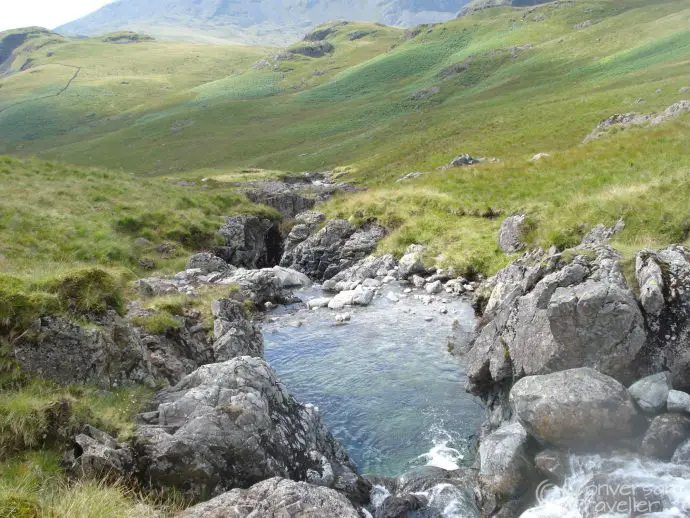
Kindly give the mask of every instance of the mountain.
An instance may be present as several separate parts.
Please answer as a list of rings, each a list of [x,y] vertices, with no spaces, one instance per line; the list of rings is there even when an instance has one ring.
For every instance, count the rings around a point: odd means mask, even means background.
[[[245,43],[282,45],[290,43],[302,36],[310,27],[328,21],[342,19],[377,22],[398,26],[411,26],[424,23],[435,23],[453,18],[468,0],[211,0],[118,0],[85,17],[57,28],[57,32],[67,36],[91,36],[115,31],[128,30],[148,33],[160,39],[184,40],[203,42],[215,42],[226,40]]]

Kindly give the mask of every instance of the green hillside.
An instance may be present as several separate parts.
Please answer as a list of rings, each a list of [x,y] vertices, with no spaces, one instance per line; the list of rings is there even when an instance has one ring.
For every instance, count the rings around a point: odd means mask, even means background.
[[[660,111],[689,95],[679,90],[690,84],[690,1],[607,1],[547,4],[527,9],[501,8],[483,10],[447,23],[405,31],[373,24],[341,23],[322,26],[304,41],[284,50],[146,42],[114,46],[99,40],[71,41],[38,51],[31,68],[0,80],[0,152],[26,154],[82,165],[96,165],[143,175],[214,176],[248,166],[273,170],[298,171],[345,167],[351,180],[371,187],[367,193],[332,202],[325,208],[333,214],[379,218],[395,230],[382,246],[399,253],[409,242],[425,241],[448,262],[469,270],[492,271],[507,260],[496,248],[495,235],[503,215],[526,209],[533,220],[529,239],[535,244],[569,246],[592,224],[627,219],[620,246],[635,246],[685,240],[688,234],[686,203],[688,183],[687,115],[657,127],[631,130],[584,146],[581,141],[599,121],[615,113]],[[435,170],[463,152],[499,160],[470,168],[440,172]],[[80,75],[61,96],[15,104],[59,87],[66,77],[59,64],[81,67]],[[431,172],[406,184],[394,181],[412,170]],[[539,151],[552,155],[539,163],[528,160]]]

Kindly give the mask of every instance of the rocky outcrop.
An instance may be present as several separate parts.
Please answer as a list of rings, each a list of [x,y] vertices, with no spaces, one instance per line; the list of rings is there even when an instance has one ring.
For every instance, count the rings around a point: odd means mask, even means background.
[[[188,261],[186,268],[186,270],[199,270],[201,274],[206,275],[217,272],[223,273],[234,268],[221,258],[213,254],[206,252],[193,255]]]
[[[226,223],[218,230],[218,234],[224,239],[224,245],[216,248],[215,254],[233,266],[249,268],[260,268],[277,264],[282,253],[282,239],[276,222],[268,219],[264,219],[253,216],[236,216],[226,218]]]
[[[225,299],[212,302],[212,313],[214,317],[214,332],[213,355],[215,362],[223,362],[240,356],[263,357],[264,347],[263,335],[256,324],[246,317],[244,307],[232,299]]]
[[[316,205],[317,199],[311,193],[299,188],[283,182],[263,182],[250,189],[245,191],[245,194],[252,202],[266,205],[275,209],[285,218],[291,219],[300,213],[311,209]]]
[[[379,257],[369,256],[331,278],[323,283],[323,290],[331,292],[339,292],[356,288],[358,285],[367,279],[380,279],[390,275],[396,274],[397,261],[394,256],[388,254]]]
[[[87,425],[82,432],[75,437],[73,447],[65,454],[64,463],[70,472],[76,476],[99,480],[106,478],[117,480],[127,480],[135,474],[135,457],[132,449],[124,445],[118,444],[114,438],[102,431]]]
[[[644,320],[634,296],[627,286],[619,267],[619,257],[610,247],[593,245],[572,251],[571,258],[560,254],[549,255],[529,254],[496,275],[482,321],[484,323],[468,355],[468,375],[471,389],[479,394],[497,384],[507,383],[525,376],[543,374],[587,365],[626,383],[634,379],[637,367],[636,360],[646,341]]]
[[[658,113],[644,114],[633,113],[619,114],[612,115],[603,121],[584,139],[584,144],[608,135],[613,129],[620,130],[636,126],[653,126],[658,125],[673,119],[685,112],[690,111],[690,101],[685,100],[675,103],[662,112]]]
[[[14,355],[24,370],[31,374],[44,377],[66,385],[77,383],[90,383],[106,389],[124,384],[140,383],[153,386],[156,381],[146,348],[133,328],[123,319],[113,311],[109,311],[99,322],[99,327],[86,327],[61,317],[41,317],[32,323],[30,329],[21,336],[14,344]]]
[[[295,223],[284,242],[284,254],[282,260],[288,261],[291,259],[286,259],[295,247],[310,237],[321,225],[326,219],[325,214],[313,211],[306,211],[295,216]]]
[[[327,280],[368,256],[375,248],[378,240],[385,236],[385,230],[377,224],[372,223],[356,228],[345,220],[329,220],[324,227],[300,242],[294,245],[291,249],[287,248],[280,262],[281,266],[291,268],[306,274],[311,278],[319,280]],[[291,236],[295,231],[294,227],[288,240],[294,242],[296,236]]]
[[[523,232],[522,228],[526,218],[525,214],[516,214],[505,219],[500,228],[499,232],[498,243],[499,247],[503,252],[508,254],[517,252],[525,247],[522,237]]]
[[[226,270],[204,274],[202,268],[186,270],[177,274],[172,278],[152,277],[138,280],[135,284],[135,288],[145,297],[151,297],[163,295],[181,293],[193,296],[198,295],[206,286],[233,285],[239,287],[241,295],[237,298],[249,299],[257,305],[262,305],[267,302],[276,303],[288,303],[294,300],[291,290],[297,288],[308,286],[311,282],[309,278],[300,272],[277,266],[272,268],[250,269],[230,267]]]
[[[256,484],[247,490],[235,489],[211,500],[188,509],[179,515],[178,518],[221,518],[270,517],[312,518],[328,517],[351,518],[360,518],[360,515],[350,502],[341,494],[329,488],[319,487],[302,482],[297,482],[275,477]]]
[[[591,368],[579,368],[546,375],[523,378],[514,385],[510,393],[510,403],[516,416],[527,431],[543,444],[566,449],[593,451],[608,448],[612,444],[621,444],[637,435],[642,422],[629,393],[619,382]]]
[[[264,479],[277,476],[339,489],[355,495],[367,492],[367,486],[354,474],[354,468],[346,453],[326,429],[314,407],[301,405],[281,386],[275,372],[260,358],[241,357],[226,362],[203,366],[185,378],[177,385],[160,393],[157,398],[158,409],[141,417],[147,422],[137,431],[137,446],[143,469],[143,478],[155,487],[173,487],[196,496],[207,496],[238,487],[245,488]]]
[[[640,289],[640,301],[650,330],[648,343],[644,352],[646,366],[652,372],[667,369],[671,372],[674,389],[690,391],[690,322],[690,249],[684,246],[676,245],[660,251],[643,250],[636,257],[636,276]]]

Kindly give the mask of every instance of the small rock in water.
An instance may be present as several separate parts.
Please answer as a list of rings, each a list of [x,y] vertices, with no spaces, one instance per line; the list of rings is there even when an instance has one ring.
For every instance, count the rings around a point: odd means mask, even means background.
[[[312,299],[307,302],[307,306],[311,309],[323,308],[328,306],[332,299],[328,297],[322,297],[320,298]]]
[[[426,317],[425,320],[427,322],[431,322],[435,319],[432,317]]]
[[[427,293],[431,294],[435,294],[439,293],[443,290],[443,286],[441,282],[440,281],[436,281],[426,285],[425,290]]]
[[[396,295],[393,293],[388,293],[386,296],[386,297],[389,301],[394,302],[396,303],[400,301],[400,298]]]
[[[448,314],[448,309],[444,307],[440,309],[440,313],[443,314]]]
[[[413,285],[417,288],[423,288],[426,282],[424,278],[420,276],[416,275],[413,275],[412,280]]]
[[[270,310],[274,308],[275,306],[275,304],[269,301],[267,301],[264,305],[264,306],[266,310]]]
[[[409,294],[412,293],[413,290],[410,288],[406,288],[404,291],[405,294]]]
[[[350,322],[352,317],[350,313],[342,313],[344,314],[340,314],[336,315],[335,320],[337,325],[343,325],[348,322]]]

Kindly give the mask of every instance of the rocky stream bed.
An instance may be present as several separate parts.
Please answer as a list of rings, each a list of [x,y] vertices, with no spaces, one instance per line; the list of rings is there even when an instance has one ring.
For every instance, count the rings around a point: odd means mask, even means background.
[[[288,236],[279,236],[273,222],[250,216],[230,218],[220,230],[224,245],[191,258],[186,270],[173,277],[140,279],[135,286],[143,299],[176,293],[195,298],[212,288],[236,286],[234,293],[212,303],[212,332],[199,311],[189,309],[175,317],[178,325],[158,334],[135,323],[152,312],[133,302],[125,316],[106,311],[91,327],[56,317],[42,317],[14,345],[14,355],[25,370],[66,383],[96,383],[104,389],[133,383],[163,386],[148,411],[140,415],[132,443],[122,444],[91,426],[76,436],[64,462],[76,476],[113,475],[130,479],[145,489],[174,489],[201,502],[179,515],[186,518],[267,517],[475,517],[576,518],[632,516],[688,517],[690,508],[690,250],[682,246],[638,252],[633,278],[624,276],[620,257],[607,242],[618,228],[597,227],[574,250],[529,250],[494,277],[468,279],[424,262],[424,247],[413,245],[402,258],[371,255],[386,229],[371,221],[359,226],[312,211],[299,214]],[[507,220],[499,239],[512,253],[522,248],[519,238],[520,215]],[[260,310],[249,316],[247,306]]]

